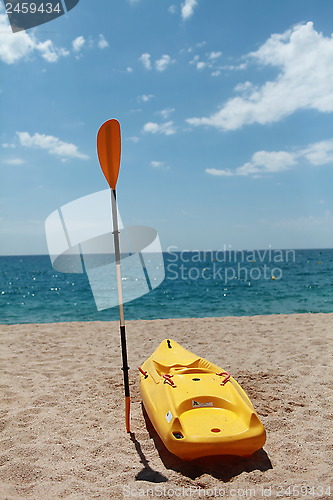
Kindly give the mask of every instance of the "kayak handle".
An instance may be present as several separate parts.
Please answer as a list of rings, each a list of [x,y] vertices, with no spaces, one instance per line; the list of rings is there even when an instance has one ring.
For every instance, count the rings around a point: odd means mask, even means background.
[[[164,383],[167,383],[173,387],[176,387],[175,383],[171,380],[171,377],[173,377],[173,375],[165,374],[162,376],[164,380]]]
[[[230,380],[231,376],[228,372],[220,372],[222,373],[217,373],[216,375],[220,376],[224,376],[226,377],[222,380],[220,385],[224,385],[223,386]]]
[[[148,377],[148,373],[142,369],[142,368],[138,366],[138,368],[140,372],[144,377],[146,379]]]

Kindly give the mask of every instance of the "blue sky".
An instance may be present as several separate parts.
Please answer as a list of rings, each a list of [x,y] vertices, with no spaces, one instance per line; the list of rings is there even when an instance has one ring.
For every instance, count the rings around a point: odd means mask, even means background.
[[[26,32],[12,34],[2,5],[0,16],[0,46],[2,117],[0,179],[1,254],[47,253],[44,226],[46,217],[58,207],[107,187],[98,163],[95,144],[98,128],[107,118],[118,118],[122,128],[122,165],[117,188],[119,207],[125,225],[150,225],[158,231],[164,249],[217,249],[292,248],[333,248],[333,126],[333,4],[331,0],[258,0],[251,2],[247,0],[101,0],[94,2],[82,1],[65,16]]]

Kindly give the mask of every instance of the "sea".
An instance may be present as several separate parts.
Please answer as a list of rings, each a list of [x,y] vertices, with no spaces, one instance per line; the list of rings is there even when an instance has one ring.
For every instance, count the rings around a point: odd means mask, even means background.
[[[125,318],[129,320],[198,317],[250,316],[257,315],[303,313],[333,313],[333,249],[274,250],[270,248],[265,250],[236,251],[238,250],[163,252],[165,278],[158,287],[124,305]],[[64,273],[54,270],[48,255],[30,255],[26,256],[0,256],[0,324],[7,324],[69,322],[76,321],[109,321],[118,319],[118,307],[101,310],[97,309],[87,274]]]

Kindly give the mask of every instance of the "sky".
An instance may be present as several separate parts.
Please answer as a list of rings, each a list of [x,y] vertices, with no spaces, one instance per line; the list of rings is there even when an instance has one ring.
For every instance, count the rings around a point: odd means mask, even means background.
[[[158,230],[163,250],[299,248],[333,248],[333,2],[328,0],[150,0],[80,0],[77,6],[65,15],[38,27],[12,34],[2,2],[0,11],[1,119],[0,150],[0,255],[48,253],[44,226],[46,218],[61,206],[107,187],[96,155],[96,134],[101,124],[109,118],[119,119],[122,132],[122,162],[117,188],[118,205],[124,224],[149,226]]]

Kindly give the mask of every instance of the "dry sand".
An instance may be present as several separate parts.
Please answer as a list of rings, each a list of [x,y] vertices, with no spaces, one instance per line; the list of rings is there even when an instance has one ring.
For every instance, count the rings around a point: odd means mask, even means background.
[[[127,327],[132,407],[132,435],[126,434],[124,427],[123,388],[118,324],[114,322],[71,323],[1,326],[1,404],[0,499],[77,499],[168,498],[328,498],[333,497],[332,477],[332,352],[333,314],[304,314],[243,317],[128,321]],[[220,365],[238,380],[251,398],[267,430],[267,444],[250,458],[224,457],[183,462],[167,451],[144,416],[140,401],[137,366],[143,362],[164,338],[171,338],[198,354]]]

